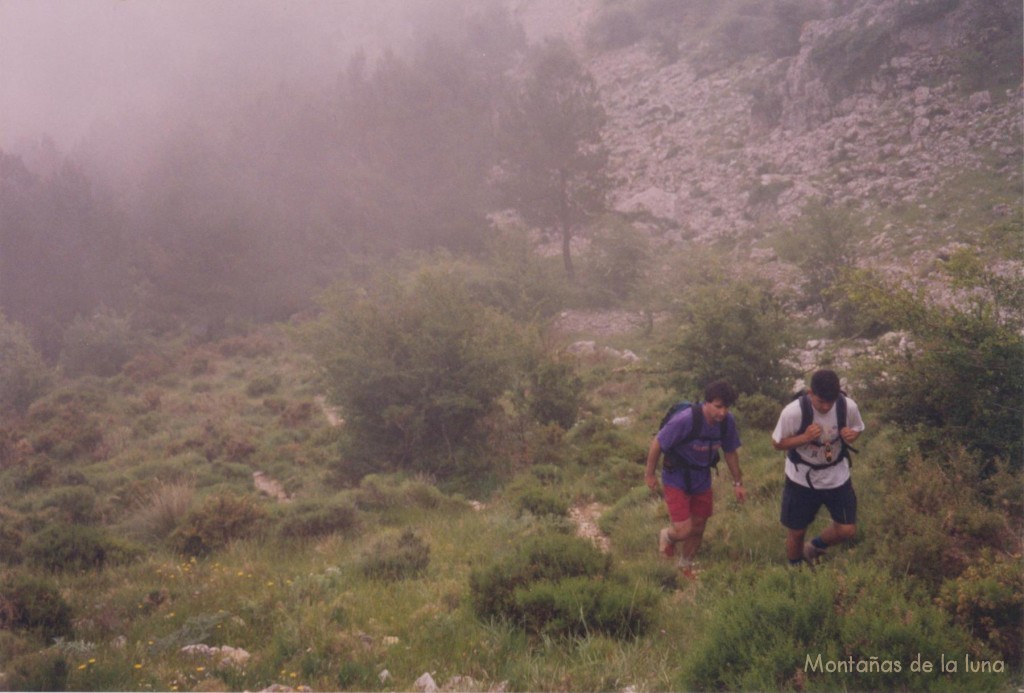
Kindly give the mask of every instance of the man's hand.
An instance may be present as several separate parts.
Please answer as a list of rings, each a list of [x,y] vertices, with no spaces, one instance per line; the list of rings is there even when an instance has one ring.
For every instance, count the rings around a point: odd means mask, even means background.
[[[860,435],[860,431],[858,431],[848,427],[847,427],[840,430],[840,435],[843,441],[848,444],[852,444]]]
[[[746,491],[741,482],[738,486],[734,483],[733,487],[736,500],[740,503],[744,503],[746,499]]]
[[[652,473],[647,473],[645,476],[645,481],[647,485],[652,492],[659,493],[660,486],[656,475]]]
[[[820,425],[813,422],[806,430],[804,434],[805,444],[808,444],[818,440],[822,433],[822,429]]]

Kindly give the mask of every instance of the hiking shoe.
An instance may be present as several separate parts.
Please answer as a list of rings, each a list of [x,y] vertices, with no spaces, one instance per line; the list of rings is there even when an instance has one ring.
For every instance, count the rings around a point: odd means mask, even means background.
[[[699,569],[697,565],[694,561],[680,557],[676,564],[682,576],[689,580],[698,580]]]
[[[813,567],[817,562],[819,558],[825,554],[825,550],[817,548],[812,542],[809,541],[804,544],[803,550],[803,554],[805,561],[808,565]]]
[[[666,557],[670,557],[674,556],[674,543],[669,536],[669,528],[663,528],[659,534],[659,552]]]

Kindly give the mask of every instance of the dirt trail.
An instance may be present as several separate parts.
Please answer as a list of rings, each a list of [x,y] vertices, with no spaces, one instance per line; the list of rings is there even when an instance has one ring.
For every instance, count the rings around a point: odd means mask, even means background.
[[[602,552],[606,553],[610,551],[610,542],[608,538],[600,529],[597,521],[605,508],[599,503],[595,502],[588,504],[581,504],[570,509],[570,517],[577,526],[577,535],[593,542]]]

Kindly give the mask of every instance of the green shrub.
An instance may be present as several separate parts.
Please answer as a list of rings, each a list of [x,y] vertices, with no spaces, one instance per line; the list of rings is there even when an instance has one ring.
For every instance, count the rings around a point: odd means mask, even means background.
[[[381,281],[379,286],[331,293],[323,318],[309,328],[311,349],[324,372],[330,399],[346,411],[346,432],[351,444],[346,450],[345,465],[380,470],[382,466],[449,477],[456,476],[468,458],[459,453],[485,440],[485,419],[496,410],[498,398],[512,385],[513,365],[520,359],[519,340],[514,323],[494,310],[481,305],[457,276],[423,272],[405,283]]]
[[[54,692],[67,690],[70,667],[66,658],[61,652],[52,648],[14,658],[14,659],[5,665],[5,677],[0,683],[4,690],[17,691],[49,691]]]
[[[137,559],[142,553],[141,548],[119,539],[113,538],[99,528],[89,526],[54,524],[43,529],[26,540],[24,550],[27,561],[35,566],[51,571],[76,571],[98,569],[110,564],[122,564]]]
[[[30,341],[25,331],[19,324],[7,321],[0,312],[0,408],[10,408],[20,414],[24,414],[32,403],[46,392],[52,383],[52,373]]]
[[[874,318],[910,333],[914,348],[882,354],[888,376],[877,384],[883,396],[878,400],[887,419],[908,430],[920,430],[929,434],[920,441],[926,454],[941,454],[950,442],[980,453],[989,465],[981,470],[990,474],[994,460],[1005,459],[1016,472],[1024,468],[1024,437],[1020,436],[1024,409],[1024,307],[1024,283],[1018,278],[1004,278],[988,269],[980,259],[967,252],[954,254],[947,269],[954,289],[960,290],[965,306],[931,304],[922,293],[914,292],[867,271],[849,272],[842,286],[845,297],[869,319]]]
[[[931,588],[936,588],[946,579],[957,575],[986,547],[1002,550],[1012,550],[1014,539],[1003,514],[987,505],[977,481],[979,464],[975,457],[961,450],[949,452],[937,460],[925,459],[918,451],[911,454],[903,467],[885,467],[878,472],[886,490],[886,502],[877,511],[877,521],[886,529],[875,546],[879,563],[888,567],[894,576],[909,575],[919,578]],[[944,509],[937,517],[936,508]]]
[[[282,538],[290,540],[321,537],[337,533],[351,533],[359,526],[358,511],[352,503],[347,501],[332,500],[324,502],[315,502],[309,501],[294,504],[288,507],[278,525],[278,533]]]
[[[735,415],[741,429],[748,428],[769,431],[773,431],[784,404],[777,399],[760,393],[755,393],[741,396],[737,402]]]
[[[608,575],[610,567],[610,557],[604,555],[589,542],[576,537],[557,534],[550,534],[529,539],[511,554],[501,557],[493,564],[473,570],[470,577],[470,597],[475,613],[482,619],[505,619],[518,623],[522,623],[522,616],[516,605],[515,591],[537,581],[558,581],[566,578],[584,576],[599,577]]]
[[[132,533],[141,538],[161,541],[167,538],[185,518],[191,507],[194,494],[194,484],[189,480],[159,481],[139,500],[137,509],[133,514],[130,526]]]
[[[527,512],[538,517],[550,515],[561,517],[567,516],[569,511],[569,505],[562,494],[550,489],[530,485],[519,493],[515,500],[515,504],[521,514]]]
[[[786,365],[794,339],[789,315],[769,288],[762,284],[745,280],[735,280],[728,283],[705,283],[690,289],[678,317],[678,327],[668,346],[669,352],[668,365],[673,375],[670,383],[678,392],[697,392],[714,379],[725,378],[742,394],[762,393],[770,397],[780,397],[789,391],[795,373],[791,367]]]
[[[535,464],[530,469],[530,473],[539,481],[543,484],[551,485],[560,482],[563,478],[563,472],[561,468],[553,464]]]
[[[428,544],[411,530],[407,529],[396,537],[390,536],[378,540],[363,557],[361,563],[361,571],[368,577],[386,580],[398,580],[417,577],[426,572],[430,559],[430,549]]]
[[[514,592],[514,606],[519,620],[528,632],[553,636],[576,636],[599,632],[621,638],[634,637],[643,634],[652,623],[658,596],[648,588],[635,588],[614,582],[586,577],[573,577],[555,581],[537,581],[518,589]]]
[[[131,356],[133,345],[132,330],[127,320],[109,311],[101,311],[89,318],[77,317],[65,331],[60,359],[61,366],[68,376],[75,377],[90,375],[105,377],[116,375]]]
[[[614,305],[633,296],[643,280],[644,272],[650,261],[651,253],[649,239],[647,234],[622,221],[612,220],[605,222],[593,237],[585,259],[585,280],[590,300],[596,299],[599,305]]]
[[[572,363],[565,361],[545,360],[535,366],[529,376],[530,384],[527,396],[528,409],[532,418],[543,425],[555,423],[565,429],[570,428],[576,421],[582,399],[583,382],[576,374]]]
[[[955,623],[963,627],[988,646],[1012,667],[1020,666],[1024,647],[1024,572],[1021,568],[1020,557],[998,553],[986,552],[981,558],[966,568],[961,575],[943,583],[937,603],[953,616]]]
[[[678,688],[692,690],[779,690],[789,688],[841,690],[929,690],[947,683],[937,664],[931,672],[914,672],[910,665],[916,654],[937,663],[941,655],[963,657],[971,645],[965,633],[948,627],[945,616],[926,596],[916,595],[903,584],[866,565],[851,567],[832,564],[814,571],[779,568],[750,570],[733,578],[728,585],[720,584],[704,613],[700,639],[686,653]],[[1003,683],[998,675],[958,673],[956,687],[960,690],[993,690]],[[843,662],[844,667],[825,669],[829,663]]]
[[[72,610],[60,593],[57,587],[47,580],[29,576],[20,575],[6,578],[0,586],[0,628],[11,630],[25,630],[39,633],[47,643],[56,637],[65,637],[71,633]]]
[[[183,524],[168,537],[172,547],[177,551],[188,556],[203,556],[225,547],[233,541],[257,536],[263,531],[268,512],[251,496],[237,496],[229,494],[220,494],[206,500],[200,508],[190,513]]]
[[[246,386],[246,394],[251,397],[262,397],[273,394],[280,388],[281,382],[281,377],[277,374],[256,375]]]
[[[42,508],[54,510],[62,522],[70,524],[92,524],[99,518],[99,512],[95,490],[88,486],[66,486],[56,488],[48,493],[41,503]]]

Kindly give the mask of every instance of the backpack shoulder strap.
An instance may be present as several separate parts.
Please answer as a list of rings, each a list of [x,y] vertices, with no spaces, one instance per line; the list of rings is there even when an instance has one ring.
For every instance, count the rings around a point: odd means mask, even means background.
[[[835,403],[838,430],[841,430],[847,426],[847,402],[844,394],[841,393]]]
[[[801,413],[801,423],[795,435],[800,435],[804,433],[811,424],[813,420],[813,414],[812,405],[809,397],[805,392],[797,397],[800,405]]]
[[[691,414],[692,418],[690,431],[679,441],[680,446],[691,442],[699,437],[702,431],[704,421],[703,416],[702,405],[699,401],[690,405]]]

